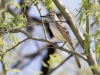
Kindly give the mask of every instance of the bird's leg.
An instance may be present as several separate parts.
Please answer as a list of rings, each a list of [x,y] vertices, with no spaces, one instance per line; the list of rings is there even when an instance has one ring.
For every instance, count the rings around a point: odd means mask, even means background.
[[[66,41],[65,41],[61,47],[61,51],[64,45],[65,45]],[[63,43],[61,42],[56,42],[52,44],[55,45],[57,43]]]
[[[53,45],[57,44],[58,43],[63,43],[61,42],[54,42]]]
[[[64,45],[65,45],[66,41],[65,41],[62,46],[61,49],[61,51]]]
[[[61,42],[54,42],[53,45],[57,44],[58,43],[63,43]]]

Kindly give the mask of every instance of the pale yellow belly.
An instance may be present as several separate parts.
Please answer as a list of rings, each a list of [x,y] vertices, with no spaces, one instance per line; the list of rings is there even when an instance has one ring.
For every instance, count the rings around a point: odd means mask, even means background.
[[[59,41],[64,42],[66,41],[66,43],[67,47],[71,50],[73,50],[72,46],[71,46],[63,36],[60,32],[55,24],[51,24],[49,25],[51,30],[53,34]]]
[[[60,32],[55,24],[53,24],[51,25],[50,23],[50,28],[53,34],[59,41],[63,42],[67,41],[66,40]]]

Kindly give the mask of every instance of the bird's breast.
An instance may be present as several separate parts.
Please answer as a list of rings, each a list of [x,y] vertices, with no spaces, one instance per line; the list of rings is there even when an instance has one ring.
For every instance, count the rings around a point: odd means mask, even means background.
[[[62,34],[61,33],[56,25],[56,23],[49,23],[49,26],[54,36],[60,41],[65,42],[66,41]]]

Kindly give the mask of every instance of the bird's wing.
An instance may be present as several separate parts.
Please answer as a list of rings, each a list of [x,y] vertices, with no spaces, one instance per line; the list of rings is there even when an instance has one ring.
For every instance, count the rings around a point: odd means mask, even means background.
[[[69,43],[73,49],[74,51],[73,45],[71,41],[71,37],[67,29],[64,25],[59,22],[55,22],[57,23],[57,26],[59,30],[63,36]],[[81,68],[81,65],[79,60],[77,56],[78,55],[74,55],[75,58],[77,63],[78,67]]]
[[[65,26],[61,23],[60,22],[56,22],[57,24],[57,26],[59,30],[63,36],[69,43],[72,47],[72,45],[71,36],[70,36],[69,32]]]

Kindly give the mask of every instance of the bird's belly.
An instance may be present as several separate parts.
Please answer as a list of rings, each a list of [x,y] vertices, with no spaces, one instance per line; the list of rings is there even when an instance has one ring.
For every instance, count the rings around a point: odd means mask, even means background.
[[[54,25],[50,25],[50,28],[52,32],[56,39],[57,38],[59,41],[63,42],[67,41],[66,40],[60,32],[58,28],[56,28],[58,27]]]

